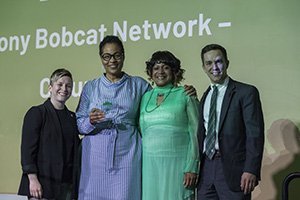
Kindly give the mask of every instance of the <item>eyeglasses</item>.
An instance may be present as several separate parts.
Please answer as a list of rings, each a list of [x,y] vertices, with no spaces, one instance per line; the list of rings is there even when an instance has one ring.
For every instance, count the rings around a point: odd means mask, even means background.
[[[112,57],[116,60],[121,60],[123,57],[123,53],[119,52],[117,52],[113,54],[105,53],[101,55],[102,59],[106,61],[110,61]]]

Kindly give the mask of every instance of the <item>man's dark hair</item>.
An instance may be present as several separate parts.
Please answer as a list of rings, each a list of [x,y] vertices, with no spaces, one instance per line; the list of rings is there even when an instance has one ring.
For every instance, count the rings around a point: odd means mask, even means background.
[[[204,54],[209,51],[214,50],[220,50],[222,53],[224,57],[226,62],[228,62],[227,53],[226,49],[222,46],[218,44],[210,44],[206,45],[203,49],[202,47],[201,56],[203,66],[204,64]]]

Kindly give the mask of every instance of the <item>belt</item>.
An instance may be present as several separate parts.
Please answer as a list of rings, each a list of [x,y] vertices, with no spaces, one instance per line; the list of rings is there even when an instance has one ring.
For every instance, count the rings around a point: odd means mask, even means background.
[[[121,130],[126,130],[126,128],[125,124],[121,123],[114,123],[113,120],[106,120],[95,124],[95,128],[88,134],[86,135],[93,135],[97,134],[103,130],[106,129],[111,129],[115,128]],[[126,124],[128,124],[127,122]]]
[[[221,158],[221,154],[219,150],[216,150],[214,155],[213,158],[214,159]]]
[[[214,156],[213,156],[211,160],[217,159],[221,158],[221,154],[219,150],[215,150]],[[206,158],[210,160],[210,158],[206,156]]]

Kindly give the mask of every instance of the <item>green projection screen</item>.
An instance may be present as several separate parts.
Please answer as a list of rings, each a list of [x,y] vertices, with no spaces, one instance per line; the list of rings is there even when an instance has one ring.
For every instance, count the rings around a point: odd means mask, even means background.
[[[123,1],[119,0],[111,1],[92,0],[88,1],[76,0],[2,0],[0,8],[0,80],[1,84],[0,113],[0,193],[16,194],[21,176],[20,153],[20,143],[22,122],[25,113],[31,106],[42,103],[49,95],[48,90],[49,76],[55,68],[65,67],[72,72],[74,80],[74,88],[71,99],[66,103],[71,110],[75,110],[85,81],[98,77],[103,71],[98,54],[98,44],[105,35],[112,34],[119,36],[124,43],[126,55],[124,69],[128,74],[141,76],[147,79],[145,71],[145,62],[155,50],[170,50],[182,61],[182,66],[186,71],[184,84],[193,84],[200,98],[210,82],[202,70],[200,54],[201,47],[209,43],[218,43],[226,47],[230,62],[228,73],[234,79],[255,85],[260,92],[264,112],[266,141],[262,172],[262,181],[253,194],[253,199],[280,199],[282,179],[290,172],[300,170],[299,152],[300,146],[299,128],[300,124],[300,79],[299,22],[299,12],[300,4],[298,0],[273,0],[253,1],[231,0],[220,1],[202,0],[177,0],[151,1],[139,0]],[[299,181],[295,181],[290,188],[291,195],[297,199],[297,190],[300,186]]]

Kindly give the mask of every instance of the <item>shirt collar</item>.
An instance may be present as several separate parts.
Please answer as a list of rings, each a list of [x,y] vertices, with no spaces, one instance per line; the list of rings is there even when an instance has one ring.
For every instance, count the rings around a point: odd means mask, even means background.
[[[214,85],[217,86],[218,90],[223,87],[227,87],[229,81],[229,77],[227,76],[222,84],[215,84],[211,83],[210,86],[210,87],[212,90]]]

